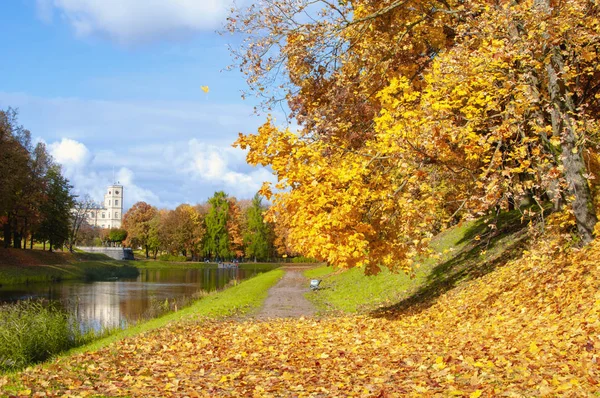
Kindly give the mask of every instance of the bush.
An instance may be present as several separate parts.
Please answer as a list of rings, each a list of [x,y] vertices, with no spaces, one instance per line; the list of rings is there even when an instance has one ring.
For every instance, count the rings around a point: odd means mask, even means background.
[[[180,256],[168,254],[165,254],[158,256],[158,260],[162,261],[177,262],[184,262],[187,260],[186,256]]]
[[[7,371],[19,369],[34,363],[43,361],[61,352],[85,343],[93,337],[93,333],[85,333],[81,332],[76,320],[54,304],[50,304],[39,301],[24,301],[19,303],[0,306],[0,371]]]

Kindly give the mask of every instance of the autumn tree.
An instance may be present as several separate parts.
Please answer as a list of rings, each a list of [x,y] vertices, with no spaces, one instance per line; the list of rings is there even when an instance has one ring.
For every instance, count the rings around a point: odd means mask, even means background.
[[[16,247],[20,247],[21,241],[18,229],[19,216],[24,204],[20,200],[24,198],[29,180],[30,160],[29,148],[30,142],[30,133],[17,123],[17,113],[11,108],[6,111],[0,111],[0,220],[3,226],[4,246],[8,248],[13,241]]]
[[[191,254],[193,259],[197,259],[200,247],[204,237],[204,229],[201,217],[193,206],[186,204],[182,204],[169,214],[169,222],[172,229],[172,249],[184,255]]]
[[[4,239],[4,246],[8,247],[12,242],[13,248],[25,248],[27,237],[31,237],[30,244],[32,248],[34,236],[41,233],[47,235],[48,231],[40,231],[43,220],[53,217],[53,214],[43,214],[44,210],[55,212],[56,198],[48,196],[53,190],[56,184],[61,184],[60,180],[68,185],[65,178],[59,175],[60,171],[54,163],[44,144],[40,142],[33,146],[30,132],[18,123],[17,112],[10,108],[5,111],[0,111],[0,222],[2,224]],[[68,202],[62,203],[62,207],[69,205],[69,195],[62,197]],[[47,229],[48,225],[44,223],[43,227]],[[66,214],[65,219],[70,218]],[[60,229],[61,225],[56,226]]]
[[[146,258],[149,258],[149,253],[151,249],[151,246],[149,242],[150,238],[151,220],[157,215],[157,209],[145,202],[137,202],[123,215],[123,228],[129,233],[125,244],[128,246],[135,247],[139,246],[145,249]]]
[[[152,257],[156,260],[158,252],[161,248],[161,242],[162,234],[161,232],[162,220],[166,216],[164,215],[165,211],[160,209],[148,223],[149,226],[148,233],[147,247],[152,254]]]
[[[527,196],[538,206],[528,209],[544,217],[545,203],[550,200],[573,215],[577,233],[583,244],[591,241],[597,218],[589,184],[594,184],[592,167],[597,161],[599,71],[596,60],[599,40],[598,5],[583,0],[554,4],[544,1],[527,1],[508,4],[487,2],[367,1],[342,2],[270,0],[232,14],[229,29],[246,35],[246,43],[236,55],[247,73],[250,87],[262,94],[275,82],[283,96],[266,94],[270,106],[284,97],[301,129],[289,132],[268,121],[256,134],[239,136],[238,145],[249,150],[248,163],[269,165],[278,176],[278,185],[261,190],[273,203],[267,216],[286,226],[293,249],[343,267],[365,267],[367,272],[376,272],[383,266],[393,269],[409,269],[417,254],[425,252],[430,237],[455,219],[474,217],[516,204]]]
[[[227,223],[227,232],[229,240],[229,254],[238,257],[244,257],[244,246],[243,231],[245,222],[245,218],[237,201],[234,197],[228,198],[229,205]]]

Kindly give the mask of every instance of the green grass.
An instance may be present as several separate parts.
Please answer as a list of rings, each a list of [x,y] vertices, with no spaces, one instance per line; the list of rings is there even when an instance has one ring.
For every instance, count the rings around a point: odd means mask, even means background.
[[[439,255],[422,258],[419,267],[415,269],[412,277],[403,273],[393,273],[386,269],[374,276],[366,276],[362,269],[336,270],[332,267],[321,267],[306,271],[305,276],[311,279],[321,279],[320,289],[306,294],[307,298],[314,303],[321,312],[346,312],[350,313],[379,311],[391,309],[398,310],[405,310],[414,306],[430,305],[437,296],[454,287],[462,281],[478,277],[489,272],[521,252],[527,236],[525,229],[527,221],[521,223],[521,213],[516,211],[501,214],[497,219],[485,218],[475,221],[465,222],[440,234],[433,239],[430,247]],[[487,224],[495,220],[498,229],[491,230]]]
[[[38,301],[25,301],[14,304],[0,306],[0,364],[0,371],[10,371],[17,370],[34,363],[46,360],[52,356],[76,346],[84,344],[95,337],[94,333],[80,331],[75,319],[56,306],[51,304]]]

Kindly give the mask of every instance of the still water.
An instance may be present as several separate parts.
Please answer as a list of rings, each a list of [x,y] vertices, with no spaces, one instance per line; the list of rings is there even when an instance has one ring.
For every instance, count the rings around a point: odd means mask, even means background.
[[[0,302],[12,302],[20,300],[41,298],[59,302],[66,310],[75,315],[82,327],[98,330],[104,327],[124,327],[152,314],[152,309],[165,304],[166,299],[173,304],[173,300],[196,297],[203,292],[208,292],[225,288],[228,283],[238,282],[264,270],[231,268],[225,269],[207,268],[205,269],[141,269],[140,274],[136,279],[100,282],[65,281],[60,283],[36,284],[0,287]]]

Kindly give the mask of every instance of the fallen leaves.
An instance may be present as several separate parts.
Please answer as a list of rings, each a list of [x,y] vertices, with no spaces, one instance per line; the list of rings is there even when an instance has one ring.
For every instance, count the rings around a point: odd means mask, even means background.
[[[600,333],[600,244],[594,241],[588,249],[574,254],[549,254],[549,247],[534,248],[522,258],[444,295],[428,308],[417,307],[401,316],[392,312],[380,316],[347,316],[319,319],[303,318],[297,319],[204,321],[175,324],[116,343],[102,350],[61,359],[44,367],[31,368],[13,377],[0,377],[0,390],[7,391],[9,385],[19,385],[10,392],[19,396],[164,396],[169,397],[256,396],[382,396],[455,396],[472,398],[494,396],[590,396],[598,390]]]

